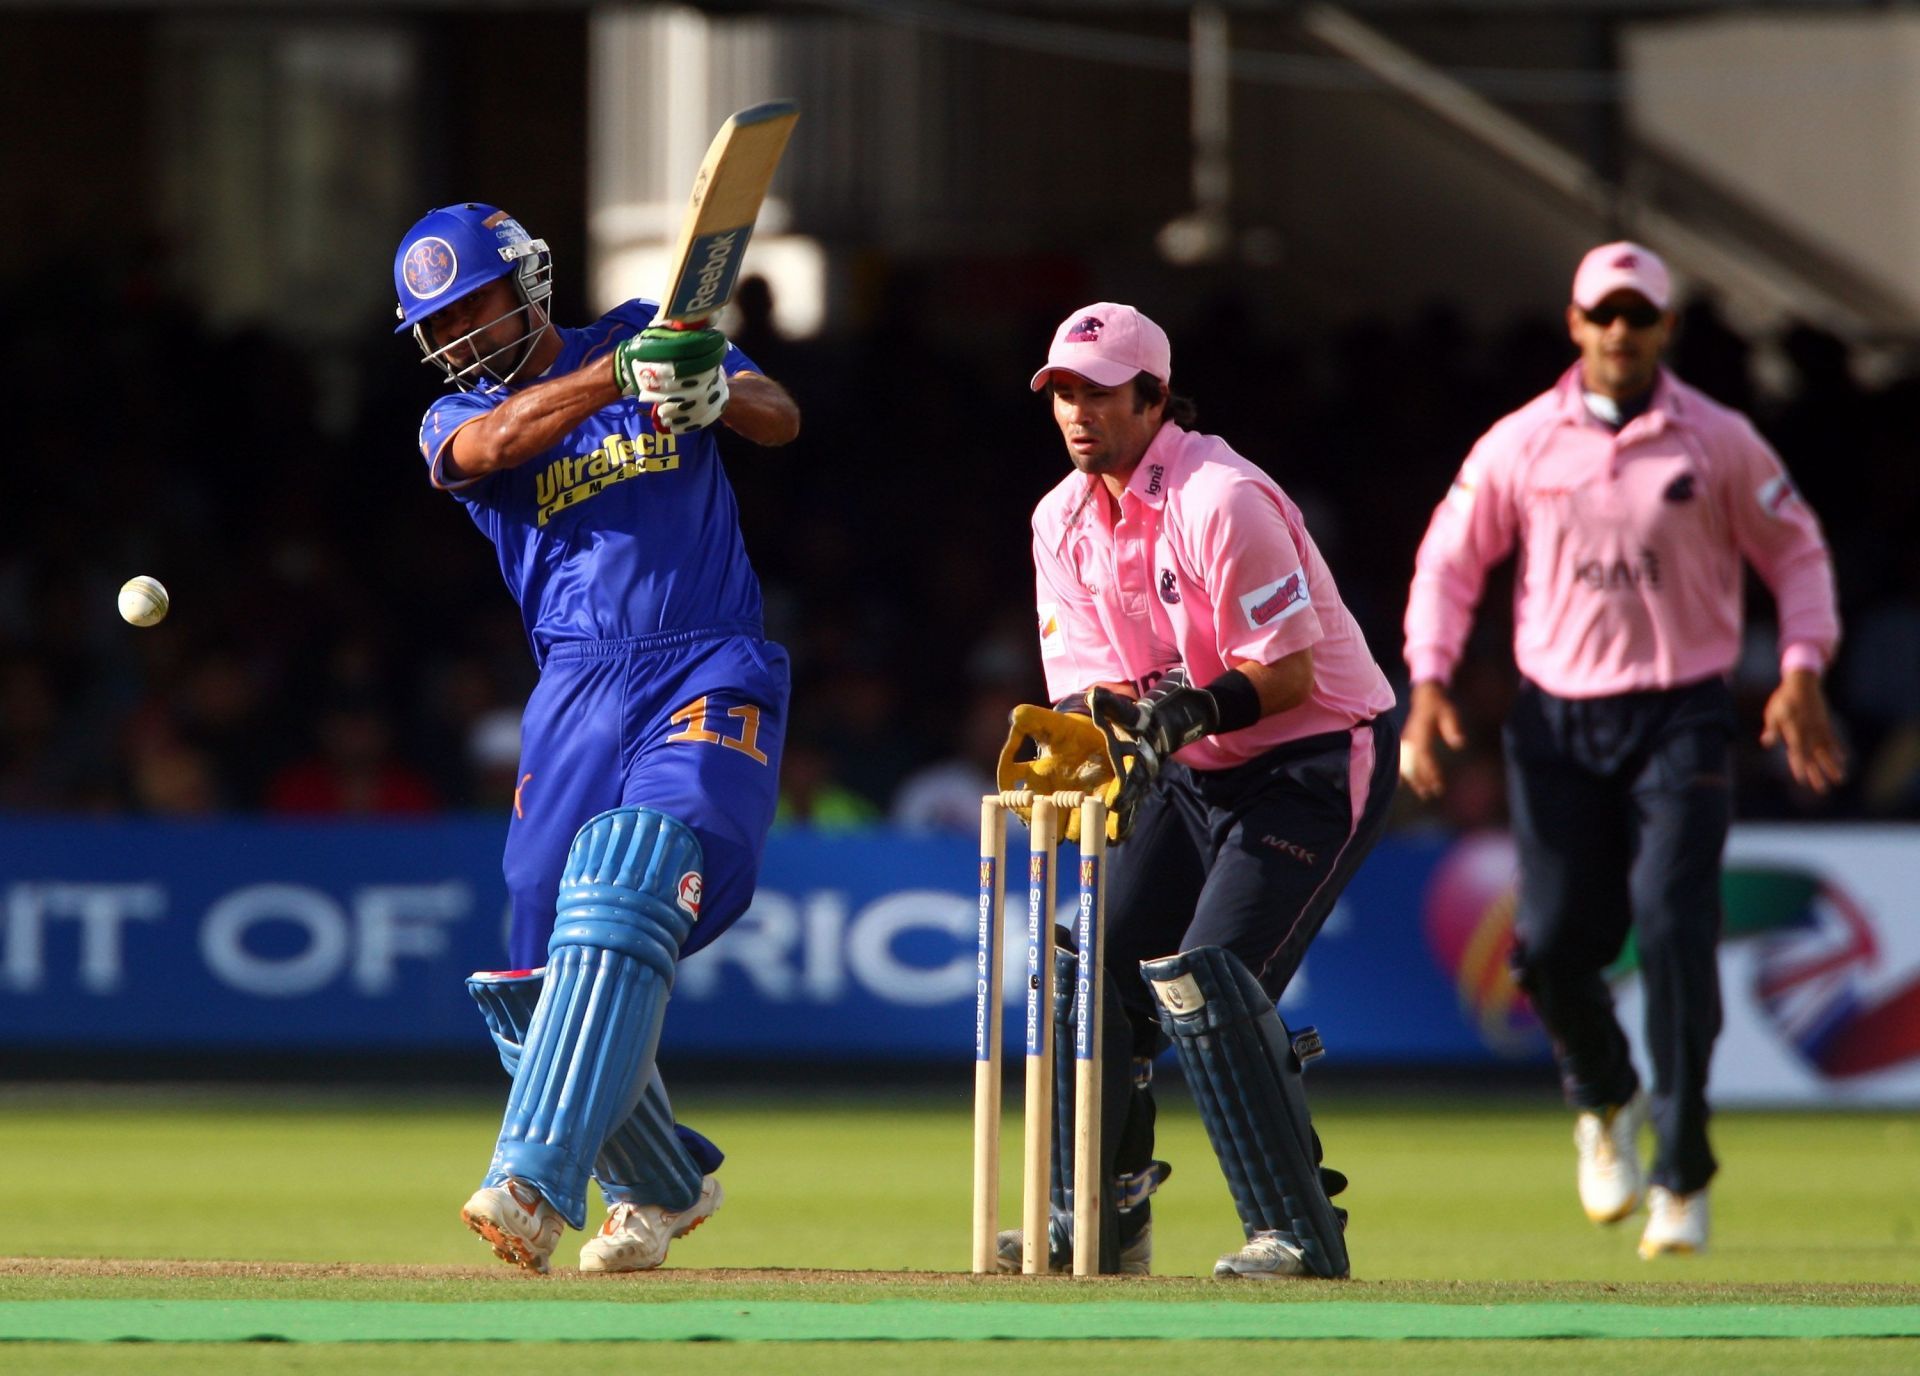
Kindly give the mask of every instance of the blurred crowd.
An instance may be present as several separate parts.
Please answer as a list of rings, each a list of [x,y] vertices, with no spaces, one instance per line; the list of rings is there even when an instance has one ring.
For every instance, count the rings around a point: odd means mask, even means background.
[[[410,815],[508,809],[515,781],[519,712],[535,671],[487,543],[454,500],[428,487],[412,441],[435,380],[375,321],[357,357],[262,333],[218,334],[136,268],[119,274],[42,275],[22,285],[0,343],[19,396],[0,569],[0,812],[27,813]],[[783,822],[973,828],[1011,704],[1042,698],[1025,520],[1067,464],[1045,404],[1024,386],[1066,301],[1032,303],[1032,318],[983,342],[937,327],[943,303],[903,277],[865,330],[816,341],[787,341],[774,332],[764,283],[744,292],[738,342],[802,401],[805,433],[777,453],[723,441],[774,635],[793,653],[796,697],[783,781]],[[1377,656],[1401,690],[1400,618],[1420,532],[1466,450],[1491,421],[1551,383],[1572,355],[1553,313],[1481,335],[1445,306],[1308,338],[1225,299],[1172,324],[1176,390],[1197,401],[1201,424],[1271,471],[1301,506]],[[1920,376],[1867,388],[1842,341],[1805,326],[1778,340],[1782,385],[1756,394],[1751,349],[1704,300],[1686,308],[1673,362],[1688,380],[1756,417],[1822,518],[1835,549],[1847,641],[1828,683],[1855,757],[1853,780],[1826,801],[1792,788],[1781,759],[1758,748],[1759,706],[1777,678],[1770,601],[1754,584],[1748,650],[1735,676],[1745,724],[1737,807],[1744,818],[1920,818]],[[1439,805],[1402,804],[1400,824],[1495,825],[1504,819],[1497,727],[1513,687],[1506,586],[1493,585],[1456,688],[1472,741]],[[157,575],[173,592],[174,615],[142,632],[116,618],[114,589],[135,572]]]

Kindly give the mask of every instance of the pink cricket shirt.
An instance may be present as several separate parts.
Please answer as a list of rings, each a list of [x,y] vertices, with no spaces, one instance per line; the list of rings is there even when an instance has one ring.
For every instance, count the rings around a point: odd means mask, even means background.
[[[1297,508],[1270,477],[1217,438],[1167,424],[1160,429],[1122,494],[1117,525],[1101,479],[1074,471],[1038,503],[1032,521],[1041,652],[1050,698],[1056,700],[1104,681],[1138,681],[1182,664],[1201,686],[1244,661],[1271,663],[1311,645],[1314,653],[1314,685],[1305,703],[1236,732],[1204,738],[1179,751],[1176,758],[1197,769],[1220,769],[1245,762],[1286,741],[1350,728],[1392,708],[1395,697],[1348,612]]]
[[[1521,542],[1515,593],[1515,654],[1519,672],[1555,696],[1583,698],[1684,685],[1728,672],[1738,655],[1742,618],[1742,557],[1753,565],[1778,602],[1782,669],[1825,668],[1840,634],[1831,562],[1817,519],[1797,493],[1777,456],[1743,415],[1716,403],[1662,369],[1649,409],[1615,433],[1588,415],[1577,362],[1552,389],[1497,423],[1471,450],[1419,548],[1405,621],[1405,654],[1413,681],[1448,681],[1462,653],[1487,570]]]

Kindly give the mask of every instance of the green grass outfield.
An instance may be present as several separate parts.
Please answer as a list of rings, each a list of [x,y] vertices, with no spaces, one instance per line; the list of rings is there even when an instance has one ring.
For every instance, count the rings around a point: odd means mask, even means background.
[[[728,1203],[712,1223],[677,1245],[667,1269],[642,1278],[524,1277],[496,1263],[455,1217],[486,1163],[499,1107],[494,1096],[421,1095],[415,1102],[296,1091],[0,1090],[0,1156],[15,1187],[0,1221],[0,1335],[8,1314],[71,1317],[78,1338],[89,1315],[329,1316],[324,1336],[351,1337],[395,1300],[420,1305],[421,1322],[533,1301],[579,1302],[576,1328],[632,1319],[607,1301],[646,1304],[659,1322],[720,1314],[746,1342],[515,1343],[515,1353],[577,1371],[630,1370],[641,1359],[678,1371],[961,1371],[1020,1357],[1058,1361],[1067,1345],[1107,1363],[1184,1353],[1229,1361],[1246,1349],[1311,1370],[1536,1371],[1920,1371],[1920,1342],[1906,1337],[1798,1337],[1778,1320],[1804,1314],[1815,1331],[1920,1332],[1920,1124],[1907,1114],[1722,1114],[1716,1122],[1715,1247],[1706,1257],[1642,1263],[1634,1253],[1639,1221],[1602,1231],[1584,1221],[1573,1198],[1570,1117],[1547,1099],[1322,1095],[1318,1111],[1331,1162],[1351,1174],[1353,1283],[1219,1284],[1201,1277],[1239,1235],[1230,1200],[1189,1107],[1175,1099],[1163,1113],[1160,1151],[1177,1169],[1156,1202],[1156,1278],[1085,1281],[965,1278],[971,1145],[965,1082],[948,1093],[882,1096],[825,1089],[802,1098],[679,1091],[680,1114],[726,1146]],[[380,1342],[7,1343],[0,1359],[7,1372],[450,1371],[505,1355],[497,1344]],[[958,1311],[990,1337],[1088,1302],[1186,1334],[1213,1313],[1297,1332],[1351,1313],[1386,1336],[1472,1311],[1503,1332],[1527,1314],[1559,1315],[1545,1329],[1568,1336],[1324,1341],[1167,1343],[1138,1338],[880,1342],[871,1337],[937,1335]],[[777,1320],[793,1304],[865,1306],[823,1316],[880,1328],[863,1340],[765,1341],[806,1327]],[[518,1310],[533,1338],[566,1333],[568,1311],[538,1302]],[[1017,1216],[1018,1114],[1007,1114],[1005,1220]],[[1658,1338],[1676,1330],[1784,1336]],[[38,1308],[47,1301],[116,1301],[116,1307]],[[555,1268],[571,1267],[580,1239],[569,1236]]]

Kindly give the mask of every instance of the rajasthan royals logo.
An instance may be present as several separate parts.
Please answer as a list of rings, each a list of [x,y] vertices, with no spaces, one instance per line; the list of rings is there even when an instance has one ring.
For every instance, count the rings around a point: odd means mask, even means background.
[[[403,259],[402,272],[409,291],[419,299],[430,299],[444,292],[455,280],[458,268],[455,251],[447,241],[438,237],[429,236],[416,241],[408,249]]]
[[[1102,319],[1090,315],[1079,319],[1070,327],[1064,338],[1064,342],[1075,343],[1096,343],[1105,324]]]
[[[1182,600],[1178,589],[1175,575],[1172,569],[1162,569],[1159,576],[1159,595],[1166,604],[1177,604]]]

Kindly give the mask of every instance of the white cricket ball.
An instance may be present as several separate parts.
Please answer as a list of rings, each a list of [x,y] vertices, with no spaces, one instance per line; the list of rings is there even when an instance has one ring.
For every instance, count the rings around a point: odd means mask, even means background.
[[[119,590],[117,602],[120,615],[130,624],[143,627],[159,624],[168,613],[170,601],[167,591],[157,579],[145,574],[129,579]]]

